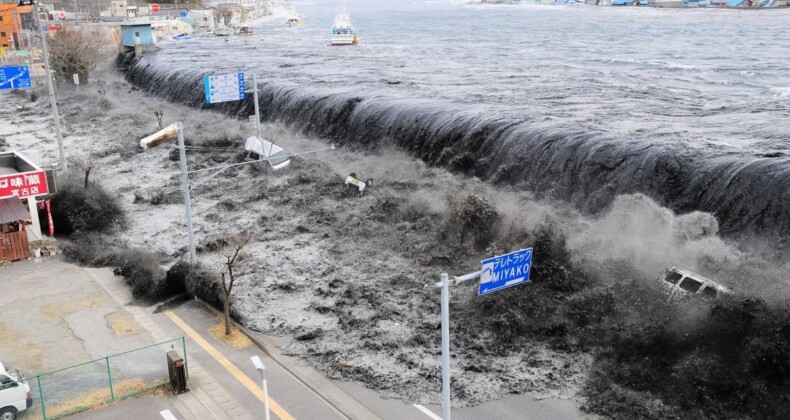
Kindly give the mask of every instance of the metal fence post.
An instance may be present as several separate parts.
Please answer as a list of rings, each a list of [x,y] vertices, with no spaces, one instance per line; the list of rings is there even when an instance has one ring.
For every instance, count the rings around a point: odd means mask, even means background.
[[[189,377],[189,373],[188,366],[186,349],[185,344],[185,338],[183,335],[181,338],[182,343],[182,347],[184,362],[185,371],[187,379]]]
[[[36,377],[39,396],[42,412],[42,418],[45,420],[47,419],[45,406],[42,388],[41,386],[40,375],[37,375]]]
[[[109,357],[105,357],[106,367],[107,365],[107,371],[109,382],[110,391],[111,397],[111,401],[115,400],[114,394],[112,378],[109,361]]]

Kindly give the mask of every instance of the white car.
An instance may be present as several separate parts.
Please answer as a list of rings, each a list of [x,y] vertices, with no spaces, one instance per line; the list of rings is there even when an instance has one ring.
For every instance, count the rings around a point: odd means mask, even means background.
[[[716,298],[723,294],[731,294],[731,290],[719,284],[712,280],[691,271],[675,267],[670,267],[660,279],[663,286],[669,291],[671,296],[688,295],[686,296],[699,295],[708,298]]]
[[[14,420],[19,413],[31,407],[33,402],[29,385],[22,377],[19,371],[0,363],[0,420]]]

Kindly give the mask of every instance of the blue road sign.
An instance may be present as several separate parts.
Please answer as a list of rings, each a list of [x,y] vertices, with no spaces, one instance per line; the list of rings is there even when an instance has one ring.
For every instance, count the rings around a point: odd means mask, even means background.
[[[234,73],[218,75],[210,75],[204,77],[205,98],[206,104],[210,104],[224,102],[240,100],[245,99],[245,94],[244,73]]]
[[[29,66],[6,66],[4,67],[0,67],[0,90],[6,90],[22,88],[32,88]]]
[[[188,16],[188,12],[186,11],[181,11],[180,13],[180,17],[182,18],[186,18]]]
[[[522,249],[522,250],[503,255],[498,256],[481,261],[482,267],[478,294],[482,295],[494,292],[509,287],[528,282],[532,259],[533,248]]]

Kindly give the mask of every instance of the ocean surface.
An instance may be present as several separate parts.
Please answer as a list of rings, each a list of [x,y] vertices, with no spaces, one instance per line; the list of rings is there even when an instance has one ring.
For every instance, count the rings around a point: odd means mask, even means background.
[[[449,0],[349,0],[348,11],[361,42],[359,46],[331,47],[327,43],[337,1],[296,1],[289,3],[304,17],[304,28],[286,28],[284,15],[253,22],[252,36],[204,37],[158,43],[159,51],[129,64],[128,77],[134,83],[175,100],[203,107],[202,75],[241,71],[259,78],[263,119],[277,120],[352,147],[399,146],[428,162],[495,182],[517,186],[571,202],[584,211],[597,212],[622,193],[643,192],[677,212],[710,211],[718,218],[723,233],[745,241],[758,236],[786,246],[790,227],[790,10],[662,9],[632,7],[485,5]],[[232,114],[248,115],[253,107],[249,98],[244,102],[215,107]]]

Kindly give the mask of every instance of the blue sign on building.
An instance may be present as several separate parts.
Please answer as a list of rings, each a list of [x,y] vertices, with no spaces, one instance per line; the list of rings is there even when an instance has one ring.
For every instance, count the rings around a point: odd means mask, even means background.
[[[503,255],[498,256],[481,261],[482,268],[481,271],[479,289],[479,295],[488,294],[509,287],[528,282],[532,259],[533,248],[528,248],[522,250]]]
[[[0,90],[6,90],[24,88],[32,88],[29,66],[5,66],[0,68]]]
[[[204,76],[205,100],[207,104],[240,100],[244,100],[246,96],[244,77],[244,73],[229,73],[231,74],[213,75]]]
[[[180,17],[182,18],[186,18],[188,16],[188,12],[186,11],[181,11],[180,13]]]

